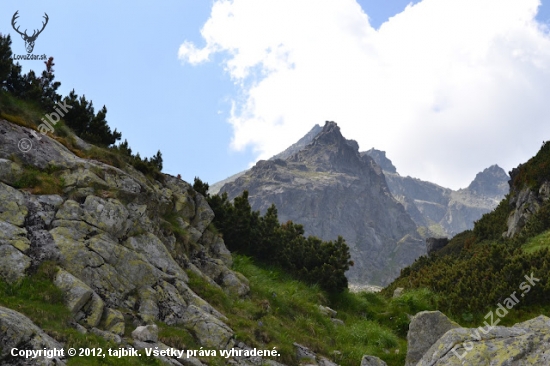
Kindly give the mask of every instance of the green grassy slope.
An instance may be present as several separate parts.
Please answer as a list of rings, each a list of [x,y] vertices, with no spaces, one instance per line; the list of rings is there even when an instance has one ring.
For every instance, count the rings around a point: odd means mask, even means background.
[[[503,234],[507,229],[507,220],[514,207],[515,200],[523,189],[530,189],[536,193],[545,182],[550,181],[550,143],[544,143],[537,155],[524,164],[513,170],[510,194],[504,199],[494,211],[485,215],[476,222],[473,230],[464,232],[454,237],[446,247],[430,256],[420,258],[411,266],[402,270],[401,276],[385,289],[383,293],[390,294],[396,287],[403,287],[407,289],[422,288],[429,289],[439,296],[438,308],[463,325],[481,325],[485,314],[496,307],[515,291],[524,295],[500,324],[510,324],[542,314],[550,315],[550,282],[548,278],[550,271],[550,200],[541,200],[540,209],[530,217],[523,229],[514,238],[504,238]],[[528,293],[520,288],[531,274],[541,281],[535,281]]]
[[[190,285],[197,293],[229,318],[229,324],[235,332],[237,340],[261,349],[272,349],[276,347],[280,355],[276,360],[289,365],[298,365],[293,344],[297,342],[333,360],[341,365],[358,365],[364,354],[376,355],[386,361],[388,365],[403,365],[406,353],[406,335],[410,313],[437,308],[436,296],[425,290],[411,291],[396,299],[386,299],[381,294],[367,293],[356,294],[347,292],[335,295],[329,295],[315,286],[310,286],[292,279],[278,269],[257,267],[248,257],[236,256],[234,268],[250,279],[251,295],[244,299],[230,296],[190,273]],[[70,313],[63,304],[63,295],[52,282],[56,269],[55,264],[45,262],[37,272],[14,285],[10,285],[0,280],[0,305],[23,313],[54,338],[65,343],[65,347],[115,349],[120,346],[92,334],[81,334],[72,327]],[[199,349],[198,345],[184,328],[159,323],[159,340],[177,349]],[[68,359],[68,365],[160,365],[159,361],[143,356],[139,358],[126,357],[120,358],[74,357]],[[334,324],[331,318],[321,312],[318,305],[329,306],[338,312],[336,318],[344,321],[343,325]],[[224,365],[224,359],[220,357],[201,358],[204,363],[214,365]],[[135,326],[127,323],[126,331],[128,337]]]

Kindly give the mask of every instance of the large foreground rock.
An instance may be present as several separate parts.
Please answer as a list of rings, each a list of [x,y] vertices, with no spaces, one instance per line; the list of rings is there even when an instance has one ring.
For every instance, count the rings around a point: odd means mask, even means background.
[[[189,287],[188,272],[193,272],[206,281],[229,293],[244,296],[249,292],[248,280],[230,269],[232,258],[221,237],[215,233],[210,225],[214,215],[205,198],[195,191],[191,185],[178,178],[165,175],[156,180],[146,176],[129,165],[121,163],[115,167],[96,160],[81,158],[49,136],[42,136],[39,141],[25,128],[0,119],[0,279],[10,282],[18,282],[46,261],[53,262],[60,268],[52,280],[65,295],[65,303],[77,329],[83,333],[89,332],[124,345],[132,341],[125,335],[126,325],[154,327],[155,322],[183,326],[201,346],[218,349],[234,344],[234,331],[225,323],[229,320]],[[19,346],[31,349],[53,348],[57,344],[27,319],[21,320],[8,310],[0,314],[0,354],[5,357],[11,348]],[[19,189],[13,187],[24,172],[53,177],[54,184],[45,188],[55,194],[40,195],[41,185]],[[33,147],[29,152],[21,152],[16,145],[23,137],[31,140]],[[11,362],[1,358],[0,365],[21,364]],[[149,342],[162,343],[155,338],[145,337]]]
[[[364,355],[361,361],[361,362],[360,366],[387,366],[387,365],[384,361],[377,357],[368,355]]]
[[[409,325],[409,331],[407,335],[407,341],[408,345],[407,350],[406,362],[405,366],[412,366],[417,364],[427,350],[443,335],[449,330],[454,328],[458,328],[460,326],[449,319],[442,313],[438,311],[423,311],[414,316]]]
[[[51,350],[55,349],[60,350],[63,346],[44,332],[28,318],[22,314],[8,308],[0,307],[0,364],[4,366],[17,365],[17,366],[38,365],[48,366],[52,365],[66,365],[60,358],[49,358],[41,356],[34,359],[26,359],[23,357],[13,357],[11,354],[12,349],[31,350],[42,350],[44,349]]]
[[[508,327],[486,325],[475,329],[461,328],[453,328],[449,330],[430,346],[418,363],[407,355],[407,365],[426,366],[452,366],[466,365],[470,366],[487,365],[512,365],[516,366],[539,365],[550,365],[550,318],[542,315],[536,318]],[[422,339],[424,348],[429,341],[431,332],[431,321],[421,324],[417,324],[412,327],[424,329],[415,333],[418,338],[427,337]],[[408,340],[414,335],[409,331]]]

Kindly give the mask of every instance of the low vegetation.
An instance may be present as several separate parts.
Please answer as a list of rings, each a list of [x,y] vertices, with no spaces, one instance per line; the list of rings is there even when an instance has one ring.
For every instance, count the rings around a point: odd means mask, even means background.
[[[320,355],[327,357],[342,365],[359,365],[364,354],[376,355],[391,365],[403,365],[406,353],[406,336],[410,315],[419,311],[436,309],[438,299],[430,292],[424,289],[411,291],[396,299],[388,299],[378,293],[351,293],[347,290],[341,293],[328,293],[317,286],[312,286],[296,279],[277,267],[256,264],[250,257],[235,255],[233,269],[242,273],[250,280],[251,292],[249,297],[242,299],[229,295],[190,272],[190,287],[229,318],[229,324],[236,333],[237,340],[242,341],[250,346],[265,349],[276,347],[281,356],[275,360],[290,365],[296,365],[298,361],[295,356],[294,342],[304,345]],[[319,305],[327,306],[338,312],[334,320],[320,310]]]
[[[51,165],[42,170],[31,166],[24,166],[23,170],[16,181],[12,184],[14,188],[29,190],[33,194],[61,194],[64,186],[64,180],[61,175],[60,168]]]
[[[293,344],[297,342],[343,365],[357,366],[364,354],[375,355],[383,359],[390,365],[403,365],[406,352],[406,334],[408,327],[408,316],[422,310],[436,309],[437,298],[427,290],[411,291],[396,299],[388,299],[376,293],[350,293],[330,294],[315,286],[311,286],[294,279],[279,269],[256,265],[250,257],[234,256],[234,269],[242,273],[250,280],[251,290],[250,296],[244,299],[229,295],[189,271],[189,286],[203,298],[229,318],[228,325],[236,332],[236,341],[242,341],[250,346],[265,349],[276,347],[280,355],[276,360],[291,365],[298,365]],[[72,325],[72,316],[63,303],[63,293],[51,282],[57,270],[55,263],[45,262],[35,273],[12,285],[0,280],[0,306],[15,309],[27,316],[47,333],[64,344],[65,348],[100,347],[104,350],[120,348],[119,346],[92,334],[81,334]],[[189,333],[182,327],[159,323],[159,341],[177,349],[196,349],[200,347]],[[68,359],[68,365],[161,365],[159,361],[143,356],[139,358],[127,357],[120,358],[74,357]],[[319,305],[328,306],[337,311],[336,319],[342,320],[343,324],[338,324],[320,310]],[[201,359],[211,365],[224,365],[224,359],[219,357]],[[133,324],[127,324],[127,337],[133,328]]]
[[[523,247],[524,252],[530,254],[534,253],[543,249],[550,249],[550,231],[545,231],[543,233],[531,238],[527,241]]]
[[[546,141],[536,156],[512,171],[511,193],[490,213],[486,214],[476,222],[473,230],[466,231],[455,236],[446,247],[428,257],[421,257],[411,266],[402,270],[400,277],[383,291],[389,296],[396,287],[403,287],[409,289],[427,288],[439,296],[438,309],[450,316],[463,325],[482,325],[485,315],[513,293],[524,295],[500,324],[509,324],[542,314],[550,315],[550,281],[547,276],[550,271],[550,200],[543,201],[539,210],[531,216],[526,224],[514,238],[507,238],[503,235],[507,230],[507,221],[520,191],[528,187],[537,193],[544,182],[550,181],[550,144]],[[533,277],[540,280],[530,284],[525,276]],[[522,282],[530,286],[528,292],[521,288]]]

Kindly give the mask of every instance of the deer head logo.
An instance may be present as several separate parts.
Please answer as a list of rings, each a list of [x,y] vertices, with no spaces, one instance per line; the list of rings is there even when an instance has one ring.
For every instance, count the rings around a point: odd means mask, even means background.
[[[19,31],[19,27],[16,28],[16,20],[19,16],[18,15],[18,11],[12,16],[12,26],[17,33],[19,33],[25,42],[25,46],[28,54],[32,53],[34,46],[36,40],[39,34],[43,31],[47,24],[49,19],[47,14],[45,12],[45,22],[43,22],[42,29],[38,30],[34,30],[33,34],[31,36],[27,35],[27,30],[23,33]]]

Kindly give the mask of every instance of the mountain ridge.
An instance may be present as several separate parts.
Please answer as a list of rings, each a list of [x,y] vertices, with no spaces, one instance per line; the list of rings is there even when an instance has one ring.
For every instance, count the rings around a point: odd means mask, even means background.
[[[492,210],[508,191],[508,182],[509,177],[504,170],[495,164],[476,174],[474,178],[468,187],[455,190],[441,186],[437,184],[408,176],[404,177],[400,175],[392,162],[387,156],[386,152],[372,148],[359,154],[363,156],[368,155],[380,166],[384,174],[392,195],[404,206],[413,220],[419,227],[423,237],[435,236],[440,237],[451,237],[460,232],[472,228],[474,222],[484,214]],[[299,151],[312,142],[322,129],[317,123],[311,130],[294,144],[280,153],[273,156],[270,160],[284,159]],[[219,193],[224,184],[233,182],[251,169],[247,169],[211,185],[209,191],[212,195]],[[486,179],[487,175],[492,175],[493,181]],[[358,144],[352,140],[348,140],[353,145]]]
[[[381,250],[384,254],[371,252],[387,245],[397,248],[400,241],[411,243],[430,236],[451,237],[458,232],[473,227],[473,222],[496,206],[498,198],[471,194],[468,189],[456,191],[410,177],[401,177],[385,152],[373,148],[361,153],[357,141],[344,138],[335,122],[327,121],[322,129],[317,125],[292,146],[268,160],[262,160],[250,169],[239,173],[235,180],[224,183],[219,192],[227,192],[230,199],[239,195],[245,190],[249,191],[249,198],[253,209],[265,213],[272,203],[277,206],[281,223],[289,220],[306,225],[306,234],[317,236],[324,240],[331,240],[342,234],[350,246],[353,260],[358,264],[348,272],[351,285],[378,285],[386,283],[394,272],[413,257],[424,254],[425,248],[420,244],[413,245],[410,256],[399,254],[395,263],[388,259],[390,271],[383,269],[384,258],[394,258],[386,248]],[[378,219],[369,213],[366,226],[357,221],[353,228],[349,223],[357,220],[345,211],[344,207],[353,207],[354,215],[363,215],[370,209],[374,210],[377,217],[400,216],[401,225],[407,230],[395,230],[396,223],[390,223],[395,217],[383,225],[375,224]],[[486,174],[508,178],[500,168],[494,166],[478,174],[471,185],[480,191],[487,182]],[[341,202],[337,199],[331,203],[329,198],[335,191],[342,199],[342,190],[349,190],[358,196],[365,207],[361,208],[350,198]],[[385,207],[393,207],[396,201],[401,205],[407,215],[384,214]],[[367,262],[373,269],[360,276]],[[335,215],[324,214],[320,211],[329,211],[336,205]],[[362,259],[368,251],[374,260]],[[375,273],[380,270],[382,274],[379,279]],[[366,284],[365,279],[375,281]]]
[[[386,152],[374,149],[361,153],[372,156],[379,165],[385,167],[384,172],[388,185],[395,198],[402,203],[417,225],[425,230],[425,236],[442,236],[451,237],[465,230],[472,229],[475,221],[479,219],[484,214],[495,208],[508,192],[508,183],[509,177],[502,168],[495,164],[478,173],[468,187],[457,190],[443,187],[433,183],[414,178],[401,176],[391,161],[386,156]]]

